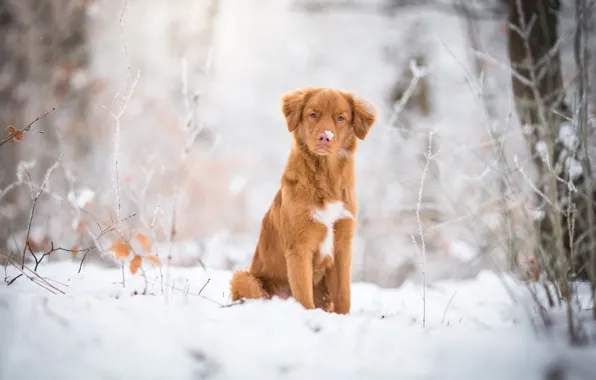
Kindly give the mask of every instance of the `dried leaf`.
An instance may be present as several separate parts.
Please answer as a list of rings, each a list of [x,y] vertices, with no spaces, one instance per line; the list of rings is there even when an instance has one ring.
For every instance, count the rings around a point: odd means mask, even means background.
[[[534,257],[530,257],[525,265],[524,272],[523,276],[526,281],[539,281],[541,276],[540,269]]]
[[[76,257],[78,253],[78,244],[75,243],[72,247],[71,250],[72,258],[76,258]]]
[[[135,255],[131,261],[130,264],[130,272],[134,275],[140,267],[141,266],[142,258],[140,255]]]
[[[161,262],[157,256],[153,255],[146,255],[145,258],[156,265],[161,266]]]
[[[28,239],[27,242],[28,245],[31,250],[36,252],[44,250],[48,248],[49,248],[49,240],[47,236],[44,236],[42,240],[40,241],[38,240]]]
[[[501,34],[508,35],[510,33],[508,24],[507,24],[504,23],[499,25],[499,31]]]
[[[40,250],[38,245],[34,240],[30,239],[27,240],[27,245],[31,250],[36,252]]]
[[[530,268],[526,270],[523,277],[524,277],[524,280],[528,281],[532,281],[536,282],[540,280],[540,271],[535,268]]]
[[[84,231],[87,226],[87,222],[85,220],[81,220],[77,225],[75,228],[75,232],[77,232],[79,233]]]
[[[23,139],[24,135],[25,134],[21,131],[19,132],[14,126],[10,125],[7,127],[7,131],[9,135],[11,135],[15,134],[10,140],[11,143],[14,143],[16,139],[16,141],[20,141]]]
[[[122,239],[118,239],[113,241],[108,250],[113,251],[117,259],[123,259],[127,257],[131,251],[131,249],[129,245],[123,240]]]
[[[142,233],[137,233],[136,238],[138,239],[142,246],[145,252],[150,252],[151,250],[151,242],[149,238],[145,235]]]

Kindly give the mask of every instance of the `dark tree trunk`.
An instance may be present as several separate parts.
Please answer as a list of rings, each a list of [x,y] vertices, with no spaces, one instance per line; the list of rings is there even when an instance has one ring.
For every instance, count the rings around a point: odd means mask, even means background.
[[[538,241],[539,251],[537,257],[541,269],[546,269],[550,278],[558,280],[561,293],[567,293],[567,281],[574,278],[590,279],[594,282],[595,265],[592,252],[596,249],[593,222],[593,184],[588,161],[585,157],[586,148],[580,145],[563,141],[558,136],[563,123],[579,138],[578,127],[564,121],[571,115],[564,101],[564,93],[558,44],[557,23],[559,2],[551,0],[509,0],[509,23],[513,26],[509,33],[509,52],[512,68],[520,76],[512,75],[512,84],[516,107],[522,126],[528,130],[528,145],[538,171],[538,188],[541,194],[537,195],[539,208],[543,211],[543,216],[538,223]],[[571,163],[581,163],[581,174],[570,170]]]

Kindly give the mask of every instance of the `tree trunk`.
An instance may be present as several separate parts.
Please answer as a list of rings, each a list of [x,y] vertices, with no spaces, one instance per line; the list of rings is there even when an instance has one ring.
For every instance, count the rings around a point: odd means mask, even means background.
[[[585,147],[579,143],[578,123],[566,121],[571,115],[565,103],[557,34],[557,14],[560,4],[552,0],[509,0],[509,22],[512,26],[509,35],[509,54],[513,73],[512,84],[517,112],[523,127],[527,132],[529,148],[538,171],[537,204],[543,214],[537,224],[539,249],[537,257],[540,268],[546,271],[550,278],[558,282],[561,293],[566,297],[568,280],[577,278],[594,280],[595,265],[592,252],[596,249],[593,225],[593,184]],[[576,140],[559,137],[570,133]]]

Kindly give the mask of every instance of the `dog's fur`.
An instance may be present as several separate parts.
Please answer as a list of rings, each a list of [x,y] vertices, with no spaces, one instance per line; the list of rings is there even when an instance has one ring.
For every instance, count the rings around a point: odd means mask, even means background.
[[[292,296],[307,309],[320,308],[330,312],[345,314],[350,312],[350,287],[352,244],[357,208],[355,189],[354,156],[358,139],[363,140],[374,123],[376,111],[370,103],[349,93],[334,89],[309,87],[284,95],[282,99],[282,109],[289,131],[293,134],[294,142],[282,176],[281,185],[270,208],[263,218],[259,238],[250,269],[234,273],[231,283],[232,300],[267,298],[275,296],[285,298]],[[330,142],[324,147],[317,145],[317,140],[324,133],[332,137]]]

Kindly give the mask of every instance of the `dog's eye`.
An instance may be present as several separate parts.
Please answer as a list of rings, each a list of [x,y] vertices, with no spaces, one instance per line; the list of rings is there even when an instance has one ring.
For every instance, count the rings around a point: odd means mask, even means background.
[[[340,121],[341,122],[345,120],[345,119],[342,115],[338,115],[340,116],[337,116],[337,121]]]
[[[317,115],[315,112],[311,112],[309,116],[314,119],[318,116]]]

